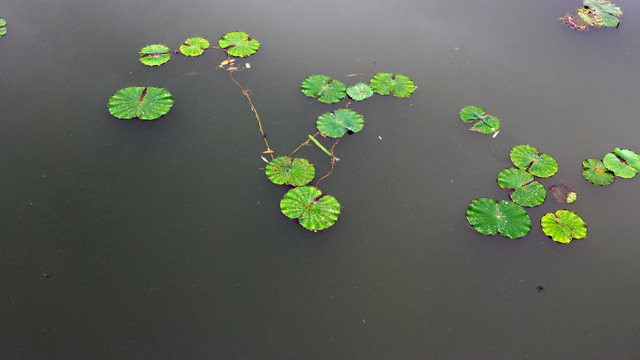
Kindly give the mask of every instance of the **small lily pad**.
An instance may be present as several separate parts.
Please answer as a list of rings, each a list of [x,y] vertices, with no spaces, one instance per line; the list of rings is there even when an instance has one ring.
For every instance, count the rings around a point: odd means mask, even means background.
[[[460,111],[460,116],[461,120],[465,122],[470,123],[480,120],[485,114],[486,113],[484,109],[476,106],[467,106]]]
[[[260,43],[256,40],[251,38],[250,35],[244,32],[229,32],[221,37],[219,41],[219,47],[226,50],[228,54],[238,57],[247,57],[255,53],[260,48]]]
[[[535,147],[528,145],[516,145],[510,152],[510,159],[516,167],[523,169],[527,171],[536,177],[545,178],[552,176],[558,171],[558,165],[555,159],[547,153],[540,153]]]
[[[613,171],[614,175],[622,178],[629,179],[635,177],[639,170],[637,170],[627,164],[623,159],[619,158],[616,154],[612,153],[607,153],[603,159],[603,163],[608,170]]]
[[[558,210],[555,214],[551,213],[545,214],[541,219],[541,225],[543,232],[557,242],[564,243],[568,243],[573,239],[581,239],[587,236],[587,229],[586,224],[582,218],[573,212],[566,210]]]
[[[460,111],[460,119],[465,122],[469,123],[476,122],[469,130],[487,134],[497,133],[500,128],[500,120],[496,116],[492,115],[486,114],[484,109],[476,106],[467,106]]]
[[[194,37],[186,40],[184,44],[180,46],[179,50],[183,55],[190,56],[197,56],[202,55],[205,49],[209,48],[210,44],[209,41],[201,37]]]
[[[370,97],[373,95],[373,91],[370,86],[364,83],[358,83],[346,89],[346,92],[353,100],[360,101]]]
[[[479,198],[472,201],[467,209],[466,216],[469,223],[476,231],[486,235],[493,235],[500,234],[506,237],[514,239],[522,237],[530,231],[531,227],[531,220],[526,210],[521,206],[513,202],[502,200],[496,200],[489,198]]]
[[[503,169],[498,175],[497,180],[499,186],[504,189],[509,189],[514,190],[534,180],[534,176],[527,172],[521,169],[513,168]]]
[[[158,66],[164,64],[170,60],[170,50],[167,46],[160,44],[153,44],[143,47],[140,51],[140,60],[144,65],[151,66]]]
[[[572,189],[568,186],[564,184],[558,185],[553,185],[549,187],[549,191],[552,195],[555,200],[560,203],[573,203],[577,198],[577,193]]]
[[[129,119],[137,117],[143,120],[154,120],[167,113],[173,105],[173,98],[169,91],[163,88],[153,87],[127,87],[116,92],[110,99],[108,103],[108,107],[111,114],[117,118],[122,119]]]
[[[616,148],[614,151],[614,154],[621,159],[628,165],[636,170],[640,171],[640,155],[637,154],[633,151],[625,149]]]
[[[0,36],[2,36],[6,34],[7,32],[6,24],[6,20],[0,18]]]
[[[416,87],[412,80],[407,76],[399,74],[385,73],[379,73],[374,75],[370,81],[371,88],[377,93],[381,95],[387,95],[392,94],[397,97],[408,97],[415,91]]]
[[[343,99],[346,95],[346,88],[344,84],[338,80],[334,80],[325,75],[312,75],[302,81],[301,88],[302,92],[307,96],[315,98],[324,103],[336,103]]]
[[[617,27],[619,23],[619,18],[623,13],[621,9],[616,5],[607,0],[583,0],[584,9],[594,13],[594,15],[602,19],[602,22],[605,27]]]
[[[274,183],[278,185],[285,185],[300,186],[308,184],[315,177],[315,168],[307,159],[299,158],[292,158],[284,156],[282,157],[277,157],[267,164],[265,170],[266,176]]]
[[[527,207],[533,207],[538,206],[542,204],[546,198],[547,192],[545,188],[541,183],[535,181],[531,183],[520,187],[515,190],[510,196],[513,201],[518,204]]]
[[[318,188],[311,186],[301,186],[289,190],[284,196],[280,203],[281,210],[284,215],[292,219],[297,219],[304,228],[314,231],[323,230],[333,225],[337,220],[340,214],[340,205],[336,199],[330,195],[322,195],[322,193]]]
[[[594,158],[585,159],[582,164],[583,171],[582,173],[584,178],[588,181],[595,185],[604,186],[609,185],[613,183],[615,179],[614,174],[611,170],[608,170],[602,161]]]
[[[352,133],[356,133],[363,129],[364,123],[362,115],[353,110],[347,109],[339,109],[333,112],[327,112],[318,117],[317,122],[317,127],[320,132],[328,137],[337,138],[344,136],[347,132]]]

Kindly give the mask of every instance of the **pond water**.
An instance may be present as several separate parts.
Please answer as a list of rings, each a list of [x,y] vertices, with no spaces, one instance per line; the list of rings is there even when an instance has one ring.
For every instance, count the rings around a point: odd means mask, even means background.
[[[581,178],[581,162],[586,158],[600,158],[617,147],[639,150],[640,2],[617,0],[624,12],[620,28],[575,32],[557,19],[582,5],[580,0],[514,2],[505,0],[417,1],[188,1],[160,3],[148,0],[80,1],[23,1],[0,5],[0,17],[7,20],[8,33],[0,39],[0,179],[0,258],[1,262],[0,359],[628,359],[640,357],[640,273],[640,180],[618,180],[609,187],[596,187]],[[250,90],[271,144],[278,155],[286,155],[315,131],[316,116],[339,107],[320,103],[300,93],[300,82],[309,75],[322,73],[352,85],[349,73],[381,72],[410,75],[419,88],[409,99],[377,96],[349,107],[364,115],[365,129],[341,141],[335,151],[341,162],[320,187],[342,203],[342,215],[332,229],[312,234],[281,215],[278,204],[286,189],[270,183],[264,176],[263,143],[250,107],[224,71],[216,69],[224,54],[211,50],[199,58],[176,57],[158,69],[140,65],[137,53],[144,45],[162,43],[176,49],[187,37],[202,36],[215,42],[223,33],[241,30],[249,33],[263,44],[248,60],[252,66],[235,77]],[[534,225],[528,236],[518,240],[479,235],[467,223],[464,210],[475,197],[508,198],[495,182],[499,171],[511,165],[507,153],[516,144],[530,144],[555,157],[561,170],[543,185],[566,183],[580,194],[574,205],[558,204],[551,199],[529,211]],[[169,114],[153,122],[117,120],[108,114],[106,103],[115,90],[132,85],[167,87],[176,101]],[[577,212],[588,223],[588,238],[563,246],[546,237],[538,225],[542,214],[564,208]],[[497,138],[467,131],[457,114],[466,105],[479,105],[504,121]],[[328,157],[312,146],[298,152],[316,164],[319,175],[329,171]]]

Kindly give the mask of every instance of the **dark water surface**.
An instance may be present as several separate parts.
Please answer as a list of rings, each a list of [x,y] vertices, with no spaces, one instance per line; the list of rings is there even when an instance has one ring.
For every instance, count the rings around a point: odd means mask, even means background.
[[[640,180],[618,180],[610,187],[595,187],[581,178],[581,160],[601,156],[617,147],[640,150],[640,4],[635,0],[616,0],[625,12],[620,28],[579,33],[566,28],[557,18],[581,5],[580,0],[336,1],[42,1],[25,0],[0,3],[0,16],[8,21],[8,34],[0,39],[0,359],[640,359]],[[224,71],[215,69],[224,56],[212,50],[196,59],[177,56],[159,69],[140,65],[137,53],[145,45],[161,42],[175,49],[187,38],[200,35],[215,42],[224,32],[246,30],[263,44],[250,59],[251,70],[237,73],[238,80],[251,90],[270,142],[279,155],[287,154],[315,130],[316,116],[339,107],[320,103],[299,93],[300,81],[316,72],[355,84],[346,74],[362,72],[375,60],[369,75],[384,71],[409,75],[419,87],[409,100],[378,96],[350,107],[364,115],[365,130],[342,141],[335,150],[342,161],[320,188],[340,200],[344,211],[336,225],[323,233],[310,233],[281,215],[278,204],[285,190],[264,178],[263,144],[248,104]],[[557,158],[561,171],[543,184],[566,183],[578,191],[579,201],[567,207],[550,199],[530,212],[534,225],[530,235],[518,240],[482,236],[469,227],[464,215],[470,200],[479,197],[507,198],[495,183],[498,171],[510,166],[508,151],[525,142]],[[176,102],[169,114],[154,122],[122,121],[109,116],[105,103],[116,90],[133,85],[167,87]],[[563,207],[579,213],[589,225],[588,238],[566,245],[556,244],[539,229],[540,216]],[[456,114],[465,105],[479,105],[503,119],[503,129],[495,139],[468,131]],[[298,153],[316,163],[320,175],[328,170],[327,157],[311,146]]]

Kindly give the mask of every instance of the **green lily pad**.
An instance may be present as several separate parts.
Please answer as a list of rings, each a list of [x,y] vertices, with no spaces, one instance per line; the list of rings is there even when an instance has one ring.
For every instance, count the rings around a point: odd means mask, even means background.
[[[628,179],[635,177],[638,172],[639,171],[630,166],[622,159],[617,156],[613,153],[607,153],[603,159],[603,163],[607,169],[613,172],[615,176]]]
[[[301,88],[302,92],[307,96],[315,98],[324,103],[334,103],[338,102],[346,96],[346,88],[344,84],[337,80],[333,80],[329,77],[325,75],[312,75],[302,81]]]
[[[2,36],[6,34],[7,32],[6,24],[6,20],[0,18],[0,36]]]
[[[604,186],[612,184],[615,180],[613,172],[607,169],[603,162],[601,160],[593,158],[585,159],[582,164],[583,170],[582,174],[585,179],[595,185]]]
[[[535,181],[531,183],[518,188],[512,193],[511,192],[510,198],[516,203],[523,206],[528,207],[533,207],[541,205],[545,201],[547,192],[545,188],[541,183]]]
[[[616,5],[607,0],[583,0],[584,9],[588,10],[592,12],[597,16],[601,18],[605,27],[614,27],[618,26],[619,22],[619,18],[623,13],[621,9]]]
[[[558,170],[558,165],[555,159],[548,154],[544,153],[541,154],[537,149],[529,145],[516,145],[510,152],[510,159],[516,167],[526,170],[536,177],[546,178],[555,174]]]
[[[502,200],[496,200],[488,198],[479,198],[472,201],[467,209],[466,216],[469,223],[476,231],[486,235],[493,235],[500,234],[506,237],[514,239],[522,237],[530,231],[531,227],[531,220],[526,210],[521,206],[513,202]]]
[[[247,57],[255,53],[260,48],[260,43],[256,40],[250,38],[250,35],[244,32],[229,32],[221,37],[219,41],[219,47],[226,50],[228,54],[238,57]]]
[[[357,133],[362,129],[364,125],[363,117],[355,111],[348,109],[339,109],[333,112],[328,112],[319,116],[317,120],[317,127],[320,132],[328,137],[337,138],[344,136],[346,132]]]
[[[640,171],[640,155],[637,154],[633,151],[625,149],[616,148],[614,151],[614,154],[621,159],[628,165],[636,170]]]
[[[153,87],[127,87],[116,92],[110,99],[108,103],[108,107],[111,114],[117,118],[122,119],[129,119],[137,117],[143,120],[154,120],[167,113],[173,105],[173,98],[169,91],[163,88]]]
[[[179,50],[183,55],[190,56],[194,57],[203,54],[205,49],[209,48],[210,44],[209,41],[201,37],[194,37],[186,40],[184,44],[180,46]]]
[[[552,195],[555,200],[560,203],[573,203],[577,198],[577,193],[572,189],[568,186],[564,184],[558,185],[553,185],[549,187],[549,191]]]
[[[297,219],[304,228],[314,231],[323,230],[333,225],[337,220],[340,214],[340,205],[334,197],[330,195],[322,195],[322,193],[318,188],[311,186],[304,186],[291,189],[284,196],[280,203],[281,210],[284,215],[292,219]]]
[[[485,114],[485,110],[479,107],[475,106],[467,106],[460,111],[460,116],[461,120],[465,122],[470,123],[480,120]]]
[[[346,92],[353,100],[360,101],[370,97],[373,95],[373,91],[370,86],[364,83],[358,83],[346,89]]]
[[[463,121],[468,123],[475,122],[475,123],[470,129],[471,131],[475,131],[486,134],[490,134],[498,132],[500,128],[500,120],[496,116],[492,115],[486,114],[484,109],[476,106],[467,106],[460,111],[460,119]]]
[[[379,73],[374,75],[370,81],[371,88],[377,93],[381,95],[387,95],[392,94],[397,97],[408,97],[415,91],[416,87],[412,80],[407,76],[399,74],[385,73]]]
[[[164,64],[170,60],[170,50],[167,46],[160,44],[153,44],[143,47],[140,51],[140,60],[144,65],[151,66],[158,66]]]
[[[534,180],[534,176],[527,172],[521,169],[513,168],[503,169],[498,175],[497,180],[499,186],[504,189],[509,189],[514,190],[519,188],[526,184],[530,183]]]
[[[573,239],[581,239],[587,236],[587,229],[586,224],[582,218],[573,212],[566,210],[558,210],[555,214],[551,213],[545,214],[541,219],[541,225],[543,232],[557,242],[564,243],[568,243]]]
[[[274,183],[278,185],[285,185],[300,186],[308,184],[315,177],[315,168],[307,159],[299,158],[292,158],[285,156],[281,157],[277,157],[267,164],[265,170],[266,176]]]
[[[604,20],[594,12],[593,12],[588,9],[584,8],[579,8],[576,13],[585,24],[598,28],[604,26]]]

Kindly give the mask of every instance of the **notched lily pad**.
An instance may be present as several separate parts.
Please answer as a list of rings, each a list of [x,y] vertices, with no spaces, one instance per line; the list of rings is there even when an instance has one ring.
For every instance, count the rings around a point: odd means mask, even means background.
[[[608,170],[602,161],[594,158],[585,159],[582,164],[583,171],[582,172],[584,178],[588,181],[595,185],[604,186],[609,185],[613,183],[615,179],[614,174],[611,170]]]
[[[607,153],[603,159],[603,163],[608,170],[613,171],[614,175],[622,178],[629,179],[635,177],[638,172],[639,171],[632,167],[622,158],[613,153]]]
[[[324,103],[336,103],[343,99],[346,95],[346,88],[344,84],[338,80],[334,80],[325,75],[312,75],[302,81],[301,88],[302,92],[307,96],[315,98]]]
[[[530,231],[531,227],[531,220],[528,214],[524,208],[516,203],[502,200],[496,200],[489,198],[479,198],[472,201],[466,212],[466,216],[469,223],[476,231],[486,235],[493,235],[500,234],[506,237],[514,239],[522,237]]]
[[[548,213],[541,218],[541,225],[543,232],[557,242],[564,243],[568,243],[573,239],[581,239],[587,236],[587,228],[586,224],[582,218],[573,212],[566,210],[558,210],[555,214],[551,213]]]
[[[511,192],[510,198],[516,203],[523,206],[528,207],[533,207],[538,206],[542,204],[546,198],[547,192],[545,188],[541,183],[535,181],[531,183],[518,188],[512,193]]]
[[[558,185],[554,185],[550,186],[548,190],[556,201],[560,203],[573,203],[577,198],[577,194],[575,191],[565,184],[560,184]]]
[[[140,60],[144,65],[151,66],[158,66],[164,64],[170,60],[170,49],[166,46],[162,44],[153,44],[143,47],[140,51]]]
[[[534,180],[534,176],[527,172],[521,169],[513,168],[509,168],[501,171],[498,175],[497,180],[498,184],[501,188],[506,189],[514,190]]]
[[[301,226],[309,230],[316,231],[323,230],[333,225],[337,220],[340,214],[340,205],[334,197],[330,195],[322,195],[322,193],[318,188],[311,186],[303,186],[290,189],[284,196],[280,203],[281,210],[283,214],[291,219],[297,219]]]
[[[497,133],[500,128],[500,120],[496,116],[492,115],[486,114],[484,109],[476,106],[467,106],[460,111],[460,119],[465,122],[469,123],[476,122],[469,130],[487,134]]]
[[[621,159],[627,164],[631,167],[638,171],[640,171],[640,155],[637,154],[633,151],[625,149],[616,148],[614,151],[614,154]]]
[[[0,18],[0,36],[2,36],[6,34],[7,33],[6,22],[7,21],[2,18]]]
[[[307,159],[299,158],[292,158],[285,156],[281,157],[277,157],[267,164],[265,170],[266,175],[274,184],[281,185],[285,184],[295,186],[300,186],[308,184],[315,177],[315,168]]]
[[[359,101],[369,98],[373,95],[373,91],[370,86],[364,83],[358,83],[346,89],[346,93],[354,100]]]
[[[219,41],[219,47],[226,50],[228,54],[238,57],[247,57],[255,53],[260,48],[260,43],[256,40],[251,38],[250,35],[244,32],[229,32],[221,37]]]
[[[375,74],[370,81],[371,88],[377,93],[381,95],[387,95],[392,94],[397,97],[409,97],[415,90],[417,88],[414,83],[409,77],[400,74],[384,73]]]
[[[127,87],[116,92],[110,99],[108,103],[108,107],[111,114],[117,118],[122,119],[129,119],[137,117],[143,120],[154,120],[167,113],[173,105],[173,98],[169,91],[163,88],[153,87]]]
[[[362,115],[353,110],[347,109],[339,109],[333,112],[327,112],[318,117],[317,122],[317,127],[320,132],[328,137],[337,138],[344,136],[347,132],[352,133],[356,133],[363,129],[364,123]]]
[[[516,145],[510,152],[510,159],[516,167],[523,169],[527,171],[536,177],[545,178],[552,176],[558,171],[558,165],[555,159],[551,155],[544,153],[540,153],[535,147],[528,145]]]
[[[190,56],[194,57],[203,54],[205,49],[209,48],[210,44],[209,41],[201,37],[194,37],[186,40],[184,44],[180,46],[179,50],[183,55]]]

